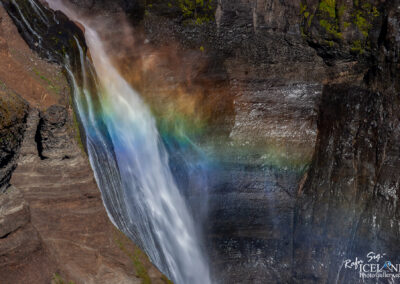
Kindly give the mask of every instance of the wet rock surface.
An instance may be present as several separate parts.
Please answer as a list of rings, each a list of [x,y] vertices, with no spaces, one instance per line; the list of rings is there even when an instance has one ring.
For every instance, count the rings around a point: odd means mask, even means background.
[[[61,106],[53,106],[43,113],[31,108],[27,121],[27,126],[17,162],[18,166],[12,175],[11,183],[12,187],[0,196],[1,207],[0,214],[1,229],[0,246],[0,275],[3,283],[25,283],[29,278],[29,283],[46,283],[59,274],[62,278],[81,283],[141,283],[141,278],[137,278],[136,269],[132,262],[133,257],[142,264],[149,278],[155,283],[163,283],[160,273],[150,264],[145,256],[138,252],[138,248],[132,245],[109,221],[103,206],[92,172],[85,155],[79,148],[76,142],[69,136],[66,128],[70,123],[67,110]],[[45,146],[42,157],[39,153],[38,142]],[[38,130],[41,134],[39,140],[37,134]]]
[[[161,274],[148,260],[144,254],[110,223],[106,213],[86,155],[80,148],[76,139],[77,127],[73,122],[71,107],[67,104],[69,91],[64,89],[67,84],[59,66],[43,61],[37,54],[33,53],[19,35],[16,28],[2,7],[0,7],[0,82],[0,190],[0,283],[47,283],[63,281],[78,283],[141,283],[146,280],[155,283],[164,283]]]
[[[398,1],[387,3],[372,1],[367,4],[336,1],[331,8],[328,1],[219,1],[215,8],[215,21],[201,25],[190,25],[173,11],[165,12],[164,7],[155,1],[144,20],[145,34],[152,43],[163,44],[172,37],[186,48],[198,49],[202,45],[212,62],[219,62],[233,90],[235,114],[231,118],[232,124],[227,124],[230,139],[248,148],[257,144],[268,145],[264,151],[280,152],[292,158],[278,165],[254,155],[231,154],[221,171],[217,171],[208,179],[214,181],[209,187],[209,238],[211,261],[216,273],[224,283],[305,282],[315,283],[348,282],[361,281],[353,270],[341,269],[344,260],[364,256],[371,250],[387,254],[394,262],[398,257],[398,210],[396,205],[399,194],[397,179],[397,132],[398,84],[394,78],[398,78],[398,28]],[[304,170],[310,162],[312,168],[305,174]],[[162,27],[156,27],[162,21]]]
[[[356,272],[342,268],[343,260],[363,256],[370,251],[387,254],[392,262],[399,262],[399,214],[397,203],[399,196],[399,145],[399,85],[398,81],[399,39],[399,1],[369,1],[367,6],[359,1],[221,1],[213,3],[210,22],[192,16],[185,16],[179,8],[154,0],[151,7],[141,4],[137,14],[130,14],[143,32],[143,39],[156,46],[162,46],[174,41],[181,50],[194,52],[180,54],[202,54],[208,65],[200,73],[202,77],[217,78],[229,86],[233,109],[222,123],[214,128],[229,144],[224,149],[228,154],[219,158],[223,166],[209,175],[209,215],[206,223],[211,265],[222,283],[305,283],[360,282]],[[105,1],[69,1],[86,11],[97,9],[112,18],[120,10],[128,9],[126,3]],[[58,145],[60,141],[51,136],[48,145]],[[243,153],[239,149],[257,149]],[[192,58],[188,57],[183,60],[189,63]],[[52,127],[51,118],[47,127]]]
[[[142,7],[145,11],[143,20],[139,25],[144,31],[143,37],[152,44],[162,46],[174,40],[182,50],[196,50],[207,58],[208,66],[202,69],[201,77],[217,77],[229,84],[233,110],[216,129],[230,144],[223,149],[229,154],[218,157],[222,166],[209,176],[209,213],[207,225],[210,259],[215,273],[223,283],[310,282],[355,281],[355,275],[345,270],[338,272],[344,258],[365,254],[363,249],[392,250],[395,258],[397,213],[393,206],[398,194],[398,185],[387,176],[383,179],[390,183],[378,187],[379,170],[386,163],[396,163],[396,154],[382,149],[391,145],[396,149],[395,131],[398,118],[382,114],[398,104],[396,78],[398,57],[397,1],[386,3],[371,0],[366,6],[359,1],[259,1],[248,2],[236,0],[213,2],[210,22],[194,14],[184,15],[177,5],[153,1]],[[391,226],[376,223],[381,217]],[[377,231],[382,232],[384,240],[379,240]],[[237,149],[256,149],[244,153]],[[398,175],[392,167],[389,171],[394,176]],[[392,129],[393,133],[389,135],[386,129]],[[207,139],[217,139],[210,134]]]
[[[369,252],[386,253],[388,258],[395,263],[399,262],[399,251],[398,244],[399,232],[398,189],[397,185],[399,156],[398,135],[398,96],[390,92],[377,92],[350,85],[334,85],[325,87],[319,122],[319,136],[316,157],[301,195],[296,220],[294,256],[295,279],[300,283],[317,281],[328,282],[332,279],[337,279],[341,283],[362,283],[363,281],[355,271],[344,268],[340,269],[344,259],[364,258]]]

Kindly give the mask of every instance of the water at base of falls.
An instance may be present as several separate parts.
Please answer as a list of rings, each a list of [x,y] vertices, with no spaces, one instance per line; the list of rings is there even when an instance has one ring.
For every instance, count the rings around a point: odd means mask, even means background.
[[[155,120],[137,92],[128,84],[113,66],[96,31],[89,25],[80,19],[75,18],[71,11],[65,8],[57,1],[48,1],[50,8],[61,10],[74,20],[81,23],[85,28],[85,36],[90,52],[93,66],[80,48],[82,78],[77,78],[69,71],[74,88],[74,100],[86,134],[88,154],[108,213],[112,221],[117,227],[141,246],[156,266],[172,280],[176,283],[189,284],[204,284],[211,283],[209,269],[201,248],[194,221],[172,175],[168,161],[168,155],[158,133]]]

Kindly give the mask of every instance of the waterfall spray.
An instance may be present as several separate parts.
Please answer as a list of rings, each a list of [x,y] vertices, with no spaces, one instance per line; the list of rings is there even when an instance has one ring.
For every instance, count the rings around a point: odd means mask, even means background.
[[[74,104],[85,133],[85,140],[90,161],[110,219],[117,227],[144,249],[153,263],[175,283],[189,284],[206,284],[211,282],[209,270],[205,257],[201,249],[201,244],[194,220],[176,184],[170,169],[168,154],[158,132],[155,121],[150,111],[137,92],[130,86],[113,65],[106,52],[101,39],[94,27],[94,23],[78,18],[74,12],[61,4],[61,0],[46,1],[52,10],[60,10],[71,19],[83,25],[86,41],[91,55],[89,60],[77,39],[70,38],[68,44],[77,47],[78,55],[71,58],[64,52],[58,52],[56,56],[64,56],[66,70],[74,91]],[[44,33],[52,21],[58,23],[55,16],[42,8],[36,0],[30,0],[26,3],[19,0],[10,0],[17,13],[15,17],[19,25],[25,27],[25,35],[40,49],[45,43]],[[28,6],[37,17],[34,21],[24,16],[25,11],[20,8],[21,3],[26,10]],[[51,58],[50,54],[43,46],[42,50]]]
[[[97,33],[85,24],[85,34],[99,82],[98,86],[103,118],[111,138],[117,164],[112,167],[111,173],[118,167],[118,174],[107,174],[109,179],[120,179],[114,183],[120,188],[104,185],[102,191],[103,195],[110,195],[107,191],[112,190],[122,191],[119,198],[111,198],[112,202],[105,206],[114,208],[125,208],[116,216],[124,220],[119,225],[121,230],[130,235],[141,240],[142,245],[151,259],[177,283],[209,283],[208,269],[204,259],[196,233],[194,223],[189,211],[176,185],[168,165],[168,156],[158,134],[155,121],[150,112],[139,96],[119,74],[108,59]],[[103,159],[98,156],[96,148],[96,142],[91,141],[91,129],[95,124],[92,113],[91,124],[84,125],[88,134],[90,159],[100,185],[105,183],[98,173],[104,171]],[[90,95],[85,95],[90,110]],[[110,214],[115,223],[116,215]]]

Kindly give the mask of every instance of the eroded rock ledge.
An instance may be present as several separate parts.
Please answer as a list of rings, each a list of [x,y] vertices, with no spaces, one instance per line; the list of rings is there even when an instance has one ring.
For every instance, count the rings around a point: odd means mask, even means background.
[[[136,272],[137,268],[133,263],[132,257],[140,262],[147,271],[148,277],[155,283],[163,283],[161,275],[149,262],[109,221],[105,211],[89,164],[85,155],[71,136],[71,125],[67,110],[61,106],[52,106],[44,112],[31,108],[26,123],[26,129],[17,162],[18,168],[12,173],[11,186],[4,194],[0,195],[0,277],[4,283],[46,283],[57,273],[66,279],[75,281],[75,283],[142,283]]]
[[[44,61],[34,54],[20,37],[15,27],[1,6],[0,9],[0,159],[0,283],[49,283],[56,279],[78,283],[141,283],[146,280],[155,283],[166,283],[162,275],[149,261],[145,255],[111,224],[107,216],[86,155],[79,146],[76,137],[77,130],[72,118],[72,110],[68,103],[69,90],[59,66]]]

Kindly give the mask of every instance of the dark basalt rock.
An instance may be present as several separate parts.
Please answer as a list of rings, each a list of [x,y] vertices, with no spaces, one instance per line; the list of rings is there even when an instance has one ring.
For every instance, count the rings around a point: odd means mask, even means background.
[[[399,85],[398,75],[399,43],[399,1],[373,1],[367,6],[339,3],[333,8],[336,16],[341,5],[345,5],[343,17],[331,18],[319,8],[322,1],[260,1],[256,3],[244,3],[240,1],[219,1],[215,22],[199,25],[184,25],[174,14],[156,13],[163,8],[155,3],[150,11],[157,11],[145,20],[146,35],[153,43],[162,44],[173,37],[185,47],[196,48],[201,45],[220,62],[223,62],[230,81],[240,85],[242,96],[236,99],[236,105],[242,100],[248,102],[258,91],[257,101],[272,99],[271,85],[288,91],[291,83],[300,82],[324,85],[318,112],[318,139],[311,169],[303,180],[291,172],[273,171],[229,162],[225,170],[216,173],[209,179],[215,182],[210,188],[210,226],[211,258],[215,272],[224,283],[282,283],[295,281],[299,283],[351,283],[361,281],[353,270],[340,269],[345,259],[363,257],[369,252],[386,253],[392,262],[398,261],[399,216],[397,201],[399,197],[398,171]],[[248,109],[259,110],[259,105],[236,108],[236,116],[244,115]],[[325,23],[322,19],[338,25],[337,36],[326,29]],[[367,22],[366,31],[353,17],[359,11]],[[277,96],[272,103],[264,108],[270,113],[280,100]],[[314,19],[309,23],[304,14],[306,10]],[[298,120],[305,119],[306,107]],[[314,146],[311,136],[308,136],[310,148]],[[319,99],[304,104],[311,106]],[[156,28],[161,20],[164,27]],[[362,46],[356,46],[357,41],[362,41]]]
[[[399,155],[399,97],[391,92],[373,92],[367,89],[345,84],[328,86],[324,89],[318,125],[320,129],[315,159],[299,201],[295,227],[294,267],[295,278],[299,283],[310,282],[328,282],[332,279],[339,279],[340,283],[355,283],[362,282],[357,273],[348,269],[339,270],[344,260],[364,257],[371,251],[386,253],[392,262],[396,263],[400,261],[400,253],[398,244],[399,232],[399,212],[397,202],[399,197],[397,181],[400,162]]]
[[[277,134],[288,137],[279,127],[283,120],[289,128],[288,133],[295,133],[303,123],[309,125],[306,132],[280,140],[279,144],[291,149],[299,149],[301,159],[311,162],[310,155],[316,148],[310,171],[304,177],[302,172],[255,165],[250,161],[241,163],[239,155],[223,161],[224,166],[208,178],[212,183],[209,187],[209,219],[208,226],[211,262],[217,276],[225,283],[283,283],[300,282],[321,283],[358,281],[357,275],[345,270],[339,272],[343,258],[363,257],[368,249],[390,253],[394,261],[398,254],[398,214],[394,204],[398,197],[397,170],[398,87],[399,23],[398,1],[370,1],[367,6],[363,1],[352,2],[334,1],[334,7],[329,7],[328,1],[255,1],[223,0],[216,2],[213,20],[194,25],[173,6],[166,7],[165,1],[151,1],[143,21],[144,35],[154,45],[165,45],[173,39],[184,49],[198,49],[201,45],[212,62],[218,62],[218,72],[236,90],[234,115],[229,118],[232,123],[219,126],[235,140],[266,143]],[[305,93],[292,101],[284,100],[284,95],[294,92],[293,86],[304,86]],[[249,129],[256,125],[261,132],[259,136]],[[255,118],[250,118],[253,112],[261,114]],[[318,109],[318,118],[313,110]],[[308,146],[296,148],[299,144]]]
[[[204,50],[211,67],[202,76],[216,76],[232,87],[234,110],[220,132],[237,142],[257,141],[258,145],[273,140],[285,149],[293,149],[305,164],[293,170],[287,168],[261,165],[236,153],[222,160],[222,168],[210,175],[209,196],[208,236],[211,265],[223,283],[352,283],[361,281],[355,272],[340,268],[344,259],[364,256],[368,252],[387,253],[392,262],[399,262],[399,212],[397,201],[400,196],[398,180],[400,166],[399,67],[400,36],[399,11],[400,1],[369,1],[367,6],[361,6],[361,1],[332,1],[336,6],[330,7],[324,0],[290,1],[259,1],[221,0],[213,7],[214,19],[200,24],[193,24],[174,7],[166,9],[164,1],[152,1],[151,9],[133,1],[75,1],[71,3],[87,11],[100,11],[111,18],[121,10],[128,10],[138,22],[144,33],[143,37],[155,45],[164,45],[175,40],[182,49]],[[46,128],[55,129],[62,112],[54,109],[43,117],[44,125],[40,134],[47,138],[42,149],[56,147],[62,140],[46,135]],[[48,44],[42,50],[52,50],[56,46]],[[62,30],[70,26],[57,26]],[[358,22],[357,15],[365,20]],[[256,125],[261,133],[253,130]]]
[[[42,114],[39,123],[36,134],[36,139],[38,147],[39,156],[43,159],[50,158],[62,158],[66,155],[65,150],[70,142],[68,122],[68,113],[65,107],[53,105]]]
[[[39,53],[41,57],[61,65],[66,64],[65,59],[66,54],[69,58],[69,64],[75,68],[80,66],[79,52],[77,52],[77,44],[81,45],[85,51],[86,47],[84,40],[83,31],[76,25],[72,22],[62,13],[58,11],[54,12],[36,3],[40,9],[32,9],[32,5],[29,1],[21,0],[10,1],[8,0],[1,0],[8,13],[15,23],[22,36],[32,49]],[[36,31],[33,34],[32,30]]]
[[[399,169],[399,119],[400,109],[398,76],[399,72],[398,60],[399,40],[395,40],[398,36],[398,30],[394,28],[398,18],[398,0],[385,6],[380,12],[384,15],[381,26],[373,27],[381,29],[379,41],[375,51],[371,53],[372,59],[363,63],[370,66],[362,84],[355,85],[350,82],[339,85],[328,85],[324,88],[318,123],[319,132],[314,160],[306,182],[300,193],[298,201],[295,225],[294,246],[294,278],[298,283],[329,282],[333,279],[341,283],[363,283],[356,271],[343,268],[343,261],[347,259],[364,258],[370,251],[387,254],[385,259],[396,263],[400,262],[399,239],[400,214],[397,203],[400,196],[400,191],[398,181]]]
[[[28,103],[16,94],[8,91],[0,91],[0,193],[6,190],[13,171],[16,166],[16,162],[26,126],[25,124],[28,111]]]

